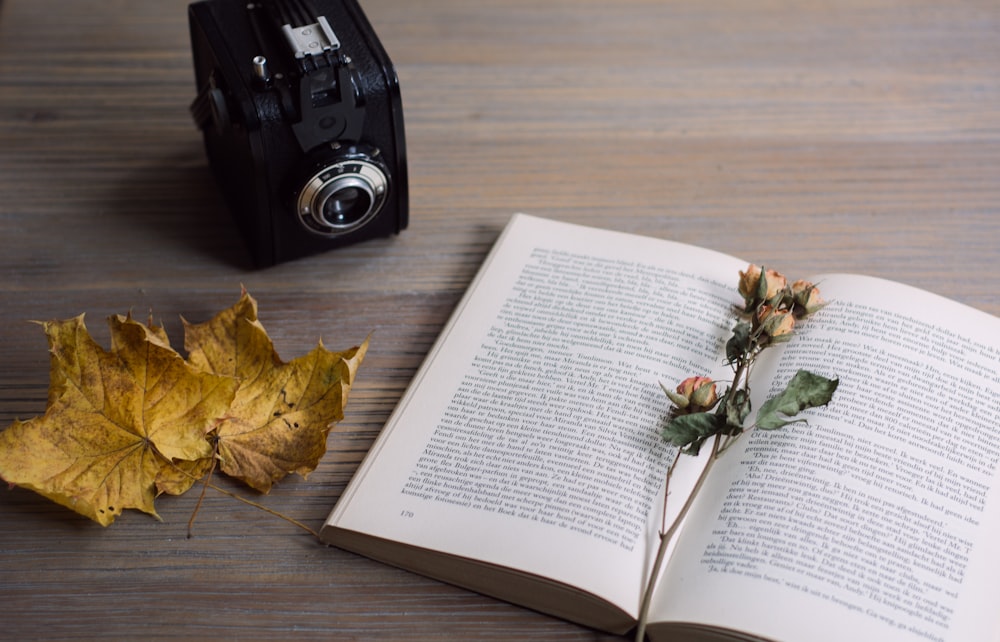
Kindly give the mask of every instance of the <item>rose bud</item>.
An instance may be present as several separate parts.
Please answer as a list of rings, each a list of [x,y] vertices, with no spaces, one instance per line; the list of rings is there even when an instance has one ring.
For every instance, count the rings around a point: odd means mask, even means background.
[[[803,318],[814,313],[826,305],[826,303],[822,298],[818,289],[815,285],[807,281],[799,280],[792,284],[793,310],[796,318]]]
[[[668,395],[678,407],[691,413],[709,410],[719,401],[714,381],[708,377],[689,377],[678,385],[674,394],[668,391]]]
[[[795,325],[795,319],[793,315],[790,311],[781,309],[777,310],[767,305],[763,305],[760,309],[757,316],[757,321],[763,332],[772,338],[786,337],[792,333]]]
[[[740,279],[738,289],[746,304],[747,311],[760,304],[770,300],[787,287],[787,279],[783,275],[772,269],[763,270],[760,266],[750,264],[745,272],[739,271]],[[766,284],[766,292],[761,300],[760,296],[760,281],[763,274]]]

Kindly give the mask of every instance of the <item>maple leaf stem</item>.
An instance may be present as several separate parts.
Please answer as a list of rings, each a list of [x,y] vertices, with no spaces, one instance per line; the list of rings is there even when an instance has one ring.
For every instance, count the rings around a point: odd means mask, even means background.
[[[206,487],[210,487],[215,490],[225,495],[259,509],[274,516],[284,520],[304,530],[319,539],[318,532],[301,522],[278,512],[263,505],[243,497],[210,483],[206,482]]]
[[[193,528],[194,522],[200,510],[208,488],[211,484],[211,480],[216,467],[217,459],[213,459],[213,464],[209,470],[205,478],[205,482],[202,487],[202,489],[195,507],[188,522],[188,529],[187,538],[190,539],[193,535]]]
[[[212,483],[212,477],[217,467],[214,462],[207,474],[197,503],[188,523],[188,540],[193,536],[193,528],[194,522],[199,512],[208,488],[211,488],[216,491],[246,504],[252,506],[292,524],[308,532],[318,539],[319,535],[316,531],[299,521],[278,512],[263,505],[224,489]],[[217,455],[218,445],[216,441],[214,448]]]

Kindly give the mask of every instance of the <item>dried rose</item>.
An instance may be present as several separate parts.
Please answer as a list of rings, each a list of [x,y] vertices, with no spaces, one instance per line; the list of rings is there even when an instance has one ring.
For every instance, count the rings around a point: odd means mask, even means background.
[[[678,385],[675,393],[664,389],[668,396],[679,408],[689,413],[702,412],[710,409],[719,401],[714,380],[708,377],[695,376],[687,378]]]
[[[764,270],[761,266],[750,264],[745,272],[740,270],[739,292],[743,297],[748,311],[760,304],[769,301],[786,288],[788,279],[773,269]],[[763,275],[766,287],[761,293],[761,279]]]
[[[773,338],[786,337],[792,333],[795,325],[795,318],[791,311],[783,309],[776,309],[768,305],[762,305],[759,310],[756,319],[759,326],[765,334]]]
[[[792,284],[791,288],[793,300],[793,312],[797,318],[803,318],[814,313],[826,305],[826,303],[822,298],[818,289],[815,285],[810,282],[802,280],[798,280]]]

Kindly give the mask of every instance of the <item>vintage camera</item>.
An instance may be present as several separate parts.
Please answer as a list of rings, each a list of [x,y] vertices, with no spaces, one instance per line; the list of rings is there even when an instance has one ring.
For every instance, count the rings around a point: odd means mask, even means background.
[[[408,193],[402,108],[398,80],[392,64],[356,0],[207,0],[189,5],[189,21],[198,95],[190,108],[196,122],[203,131],[207,155],[225,199],[247,241],[256,264],[265,266],[367,239],[399,233],[408,225]]]

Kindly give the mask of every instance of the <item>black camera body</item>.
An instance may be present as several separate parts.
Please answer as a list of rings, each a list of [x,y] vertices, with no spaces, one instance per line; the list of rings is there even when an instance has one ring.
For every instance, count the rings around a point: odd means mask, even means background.
[[[258,266],[266,266],[368,239],[396,234],[408,225],[408,187],[402,107],[398,80],[393,66],[356,0],[206,0],[189,5],[191,39],[198,95],[190,109],[203,133],[207,155],[219,186]]]

